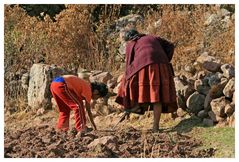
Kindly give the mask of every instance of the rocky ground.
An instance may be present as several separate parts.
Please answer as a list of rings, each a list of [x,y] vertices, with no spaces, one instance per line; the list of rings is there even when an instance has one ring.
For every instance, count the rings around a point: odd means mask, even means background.
[[[114,130],[112,130],[112,126],[117,122],[121,114],[122,113],[114,113],[107,116],[98,116],[95,120],[98,127],[98,131],[92,131],[80,136],[77,136],[76,132],[72,129],[66,133],[58,132],[54,129],[57,113],[53,111],[49,111],[40,116],[30,112],[28,113],[13,117],[9,117],[5,118],[5,121],[12,120],[11,125],[10,123],[5,127],[4,136],[5,137],[4,144],[4,158],[14,158],[18,157],[31,158],[36,157],[36,158],[75,157],[81,157],[85,158],[94,157],[109,157],[111,158],[116,157],[120,158],[135,157],[145,157],[149,158],[164,157],[176,158],[181,157],[212,157],[217,149],[214,148],[200,149],[202,142],[186,134],[177,132],[170,127],[165,127],[161,129],[161,132],[157,133],[152,133],[149,129],[151,125],[152,116],[148,113],[148,119],[144,121],[145,129],[140,128],[136,123],[135,116],[123,122]],[[74,121],[72,117],[71,128],[73,128]],[[161,121],[166,123],[166,120],[173,120],[165,118]],[[133,126],[125,123],[135,123],[136,126]],[[18,125],[14,121],[19,121]],[[24,120],[19,120],[21,117]],[[147,126],[145,121],[148,121]]]
[[[118,19],[115,23],[115,29],[109,27],[106,40],[111,40],[106,45],[110,47],[107,51],[114,55],[111,49],[118,48],[119,54],[114,58],[120,67],[117,72],[84,69],[76,65],[68,70],[86,80],[106,83],[110,91],[108,98],[103,101],[97,102],[93,114],[98,130],[77,137],[74,129],[66,133],[57,132],[54,128],[57,118],[56,106],[50,93],[49,86],[54,77],[69,73],[64,68],[54,64],[44,64],[46,56],[37,58],[30,69],[21,68],[16,72],[12,61],[17,59],[17,69],[20,64],[25,65],[25,61],[36,57],[30,55],[29,59],[25,59],[25,53],[32,53],[32,45],[24,44],[24,49],[21,41],[12,43],[12,33],[19,33],[19,27],[6,33],[7,42],[9,49],[5,49],[6,64],[5,85],[4,89],[5,95],[4,112],[4,158],[25,157],[133,157],[235,157],[235,59],[234,40],[235,16],[233,8],[219,5],[209,12],[205,11],[195,12],[179,11],[172,17],[167,15],[163,17],[155,15],[156,19],[148,20],[139,15],[133,14]],[[145,26],[142,30],[143,33],[151,33],[167,38],[173,37],[173,42],[178,42],[172,62],[174,66],[175,74],[174,78],[178,99],[178,117],[175,121],[165,114],[161,118],[161,131],[153,134],[150,130],[152,124],[152,114],[147,112],[144,116],[132,115],[113,130],[112,128],[117,122],[122,114],[113,97],[117,94],[124,69],[125,41],[118,44],[114,41],[118,36],[120,30],[130,25],[144,22]],[[56,60],[55,55],[59,48],[57,44],[55,48],[50,46],[48,50],[44,48],[44,53],[53,53]],[[73,51],[78,51],[78,47],[74,50],[71,41],[67,41],[71,44],[61,51],[68,51],[69,46]],[[32,30],[30,39],[34,40],[39,33]],[[15,51],[20,59],[13,57],[11,51]],[[74,118],[71,117],[71,128],[74,128]],[[21,21],[30,23],[31,18],[27,18]],[[170,22],[176,18],[179,22],[175,21],[171,24],[160,22]],[[43,30],[48,29],[49,24],[45,27],[40,21]],[[189,33],[189,37],[181,35],[181,33]],[[82,28],[75,28],[77,34]],[[16,25],[26,25],[16,21]],[[37,44],[42,45],[41,38]],[[21,29],[21,33],[29,32]],[[11,12],[11,19],[15,17]],[[12,27],[12,20],[8,26]],[[59,35],[63,35],[61,29]],[[47,56],[51,61],[51,56]],[[194,117],[190,117],[188,113]]]
[[[48,85],[42,89],[39,83],[50,84],[50,76],[38,75],[42,77],[31,77],[28,90],[28,104],[31,109],[23,108],[24,111],[15,112],[10,109],[5,109],[4,156],[7,157],[121,157],[208,157],[214,157],[218,147],[222,157],[234,157],[235,149],[234,133],[235,119],[235,69],[233,65],[216,62],[216,58],[204,53],[197,60],[194,65],[186,68],[184,73],[180,72],[174,78],[178,99],[177,121],[175,121],[168,115],[163,115],[161,122],[161,131],[157,133],[150,132],[153,118],[152,112],[148,112],[144,115],[131,114],[129,118],[124,121],[113,130],[113,127],[123,114],[119,105],[115,103],[115,99],[122,75],[114,77],[108,72],[94,71],[87,75],[83,72],[80,73],[84,79],[92,81],[96,80],[105,83],[109,87],[110,95],[104,99],[100,99],[91,103],[95,107],[91,110],[98,129],[81,136],[76,136],[74,129],[74,119],[72,113],[71,124],[71,129],[68,133],[57,132],[54,128],[57,121],[58,114],[54,100],[49,100],[50,96],[46,97],[49,92]],[[51,69],[49,65],[39,64],[34,64],[33,68],[37,71],[46,71],[44,69]],[[195,133],[190,133],[191,130],[198,127],[202,127],[197,130],[200,136]],[[214,127],[231,127],[227,129],[214,129]],[[205,126],[211,127],[214,130],[204,130]],[[192,129],[189,131],[182,131],[188,128]],[[8,106],[14,109],[14,104]],[[53,105],[48,109],[46,105]],[[190,120],[190,116],[197,120]],[[88,78],[84,78],[84,73]],[[47,100],[48,104],[44,104]]]

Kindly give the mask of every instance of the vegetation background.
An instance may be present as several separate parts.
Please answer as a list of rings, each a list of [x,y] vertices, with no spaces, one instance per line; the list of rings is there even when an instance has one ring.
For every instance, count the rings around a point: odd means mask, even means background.
[[[215,23],[211,26],[205,26],[205,20],[212,14],[217,13],[219,8],[224,8],[234,14],[235,12],[235,5],[176,5],[160,5],[156,4],[148,5],[101,4],[77,5],[40,5],[23,4],[19,5],[4,5],[4,111],[11,108],[15,112],[19,112],[8,119],[8,125],[19,124],[24,126],[26,122],[30,123],[34,126],[33,116],[20,113],[27,109],[26,100],[27,92],[15,81],[20,80],[24,73],[28,72],[34,63],[43,62],[47,64],[54,64],[64,68],[70,73],[76,73],[79,66],[89,70],[99,70],[108,71],[114,74],[118,74],[124,70],[122,66],[123,61],[115,59],[119,53],[119,48],[121,44],[119,40],[119,31],[115,30],[115,21],[124,16],[131,14],[139,14],[144,18],[144,22],[137,25],[137,29],[141,32],[160,36],[169,40],[176,44],[175,54],[172,61],[175,71],[186,65],[193,64],[196,58],[205,51],[211,55],[221,59],[222,62],[235,65],[235,22],[231,22],[228,28],[223,28],[220,23]],[[203,141],[205,147],[217,147],[218,149],[216,157],[235,157],[235,128],[204,128],[198,119],[193,119],[185,120],[181,124],[176,122],[170,123],[166,116],[165,123],[169,126],[173,126],[178,124],[177,131],[185,132]],[[139,125],[140,128],[148,124],[149,120],[145,118],[145,121],[135,121],[131,125]],[[154,24],[160,19],[161,21],[160,27]],[[52,119],[53,115],[49,117],[42,118]],[[16,127],[8,127],[14,129]]]
[[[218,9],[218,5],[161,5],[157,4],[147,5],[92,4],[86,5],[73,5],[40,5],[23,4],[19,5],[5,5],[4,18],[4,79],[5,103],[9,100],[18,98],[26,93],[18,87],[13,93],[9,86],[10,80],[19,79],[26,72],[27,72],[34,63],[43,61],[47,64],[55,64],[64,68],[73,73],[76,72],[79,66],[91,70],[95,69],[114,72],[121,70],[120,66],[122,62],[114,60],[118,54],[120,44],[118,32],[114,30],[109,34],[115,26],[115,21],[124,16],[131,14],[137,14],[142,15],[144,19],[144,23],[138,25],[137,29],[141,32],[158,35],[171,41],[177,44],[174,57],[172,61],[173,65],[178,67],[190,64],[202,53],[202,50],[209,52],[211,55],[219,57],[224,62],[235,64],[235,55],[228,55],[229,52],[235,48],[234,41],[234,35],[235,31],[234,22],[228,30],[223,29],[220,24],[215,24],[209,28],[205,28],[205,19],[209,14],[216,13]],[[221,5],[220,8],[225,8],[234,13],[235,9],[235,5]],[[154,25],[160,18],[161,22],[160,28]]]

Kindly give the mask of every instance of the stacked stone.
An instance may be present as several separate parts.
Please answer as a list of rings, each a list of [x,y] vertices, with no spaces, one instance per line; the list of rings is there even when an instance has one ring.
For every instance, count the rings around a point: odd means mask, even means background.
[[[178,99],[178,107],[179,105],[178,115],[180,116],[184,115],[183,110],[195,115],[202,119],[205,125],[212,126],[216,124],[221,125],[228,125],[234,127],[235,109],[235,70],[233,65],[227,64],[222,64],[220,60],[212,56],[209,56],[207,51],[199,56],[194,64],[185,66],[184,70],[184,74],[180,73],[175,78],[175,82]]]

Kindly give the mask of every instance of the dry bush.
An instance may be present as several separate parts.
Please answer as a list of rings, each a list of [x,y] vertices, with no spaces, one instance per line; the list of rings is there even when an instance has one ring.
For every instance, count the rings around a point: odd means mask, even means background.
[[[147,31],[148,33],[158,35],[168,39],[177,44],[173,60],[173,64],[184,65],[192,62],[205,50],[222,59],[223,62],[234,63],[234,55],[228,55],[229,51],[234,50],[235,46],[235,22],[233,22],[227,30],[221,29],[220,23],[214,25],[207,30],[203,24],[208,14],[216,13],[219,9],[214,5],[128,5],[112,4],[106,5],[103,4],[99,5],[67,5],[65,9],[56,16],[53,21],[49,16],[45,16],[43,22],[40,18],[27,15],[25,11],[17,5],[12,8],[8,5],[5,5],[4,20],[4,59],[5,81],[4,88],[6,96],[5,99],[17,99],[10,94],[23,95],[21,92],[11,92],[10,83],[12,80],[19,81],[22,74],[28,71],[34,62],[43,62],[47,64],[55,64],[64,68],[70,72],[75,73],[79,66],[91,70],[96,69],[110,71],[115,71],[119,70],[121,62],[116,62],[115,58],[118,53],[118,49],[120,45],[118,38],[118,34],[115,30],[114,25],[114,21],[123,16],[130,14],[141,14],[145,18],[145,22],[138,26],[139,31]],[[155,27],[153,24],[160,19],[163,21],[160,27]],[[22,90],[19,86],[12,89]]]
[[[5,6],[5,23],[4,34],[5,41],[4,43],[5,47],[4,60],[5,78],[4,90],[6,95],[5,99],[5,103],[11,100],[15,100],[22,95],[17,89],[21,89],[20,79],[23,73],[29,71],[33,63],[38,62],[43,62],[47,64],[56,64],[63,67],[67,70],[75,72],[79,65],[85,68],[94,69],[98,68],[103,58],[97,50],[97,44],[95,35],[92,33],[89,16],[90,15],[88,6],[80,5],[69,5],[67,9],[56,17],[56,22],[52,21],[49,16],[45,16],[45,21],[42,21],[38,18],[28,16],[24,10],[17,6],[12,8],[9,6]],[[10,83],[13,81],[20,81],[13,89]]]
[[[17,6],[13,8],[5,5],[5,39],[5,47],[6,51],[5,56],[6,59],[5,64],[5,69],[15,70],[16,71],[22,68],[24,63],[27,69],[35,62],[43,61],[48,64],[56,64],[70,70],[75,70],[79,65],[89,69],[94,69],[103,67],[102,64],[96,65],[103,61],[102,51],[99,46],[99,40],[93,31],[90,17],[91,15],[90,11],[92,6],[88,5],[68,5],[66,10],[62,11],[60,14],[56,16],[56,22],[52,21],[49,16],[45,16],[44,21],[41,21],[37,18],[28,16],[25,11]],[[12,55],[14,60],[10,67],[7,63]],[[17,62],[22,62],[23,64],[17,65]]]
[[[183,66],[186,64],[189,64],[195,61],[195,60],[203,51],[207,51],[211,54],[219,58],[225,63],[234,63],[234,56],[232,55],[228,56],[228,52],[233,49],[234,49],[235,45],[234,37],[235,31],[235,26],[234,21],[231,25],[227,30],[223,30],[219,28],[221,24],[216,24],[213,28],[209,28],[211,33],[215,33],[212,35],[207,35],[206,27],[204,25],[206,18],[207,14],[216,13],[219,9],[214,5],[162,5],[161,8],[162,12],[155,13],[146,17],[145,24],[142,26],[138,26],[141,31],[147,31],[151,34],[154,34],[165,38],[172,41],[176,44],[175,54],[172,61],[175,67],[176,64]],[[154,24],[157,20],[161,19],[161,24],[159,27],[155,27]]]
[[[98,5],[67,5],[67,9],[63,11],[55,17],[55,23],[49,16],[45,16],[43,22],[40,18],[28,16],[25,11],[18,6],[10,7],[9,5],[5,5],[5,18],[4,16],[5,25],[4,30],[5,34],[4,36],[5,40],[4,44],[5,51],[4,55],[5,83],[4,88],[6,96],[4,101],[15,100],[22,95],[18,92],[12,92],[13,89],[21,89],[21,84],[16,85],[12,89],[10,82],[13,81],[20,81],[22,74],[30,70],[30,67],[35,63],[42,62],[48,64],[55,64],[64,68],[72,73],[76,73],[78,66],[91,70],[95,69],[104,70],[108,70],[112,67],[114,67],[114,62],[113,55],[108,55],[106,48],[106,37],[102,34],[104,28],[97,27],[98,29],[95,33],[93,27],[97,25],[108,24],[111,18],[107,18],[108,14],[112,15],[112,17],[117,14],[114,8],[111,13],[105,12],[100,17],[101,21],[94,25],[93,26],[92,13],[91,13]]]

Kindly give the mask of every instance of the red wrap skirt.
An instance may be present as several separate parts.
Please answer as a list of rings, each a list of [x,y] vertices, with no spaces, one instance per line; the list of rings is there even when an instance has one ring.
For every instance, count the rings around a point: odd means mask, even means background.
[[[116,100],[116,102],[124,106],[124,108],[128,109],[132,108],[137,104],[150,103],[154,103],[158,102],[162,103],[162,112],[165,113],[175,112],[177,110],[176,97],[176,92],[173,77],[173,73],[171,67],[167,64],[152,64],[145,67],[139,71],[128,80],[126,80],[123,76]]]

